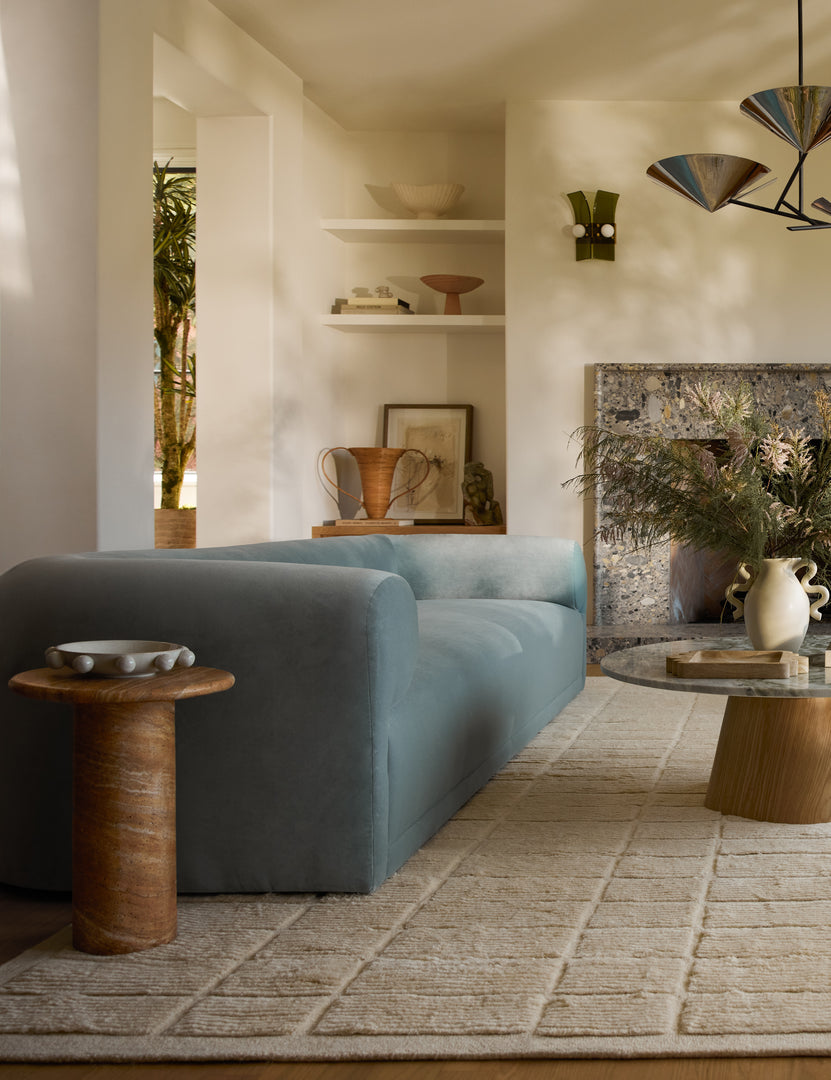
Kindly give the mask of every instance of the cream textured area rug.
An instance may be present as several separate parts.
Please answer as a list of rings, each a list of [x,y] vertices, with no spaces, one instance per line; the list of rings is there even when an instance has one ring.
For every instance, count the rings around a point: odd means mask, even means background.
[[[72,951],[68,930],[0,968],[0,1060],[239,1060],[794,1054],[831,1054],[831,825],[783,826],[722,816],[702,806],[725,699],[627,686],[604,677],[589,680],[586,690],[393,878],[371,897],[282,895],[180,898],[180,935],[174,944],[124,957],[95,958]]]

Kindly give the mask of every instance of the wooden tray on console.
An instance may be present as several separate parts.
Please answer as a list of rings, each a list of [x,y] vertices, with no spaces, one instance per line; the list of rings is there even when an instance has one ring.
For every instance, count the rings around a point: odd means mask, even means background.
[[[666,656],[666,673],[685,678],[735,678],[754,679],[788,678],[808,671],[808,657],[802,657],[792,651],[776,650],[765,651],[743,650],[698,650]]]

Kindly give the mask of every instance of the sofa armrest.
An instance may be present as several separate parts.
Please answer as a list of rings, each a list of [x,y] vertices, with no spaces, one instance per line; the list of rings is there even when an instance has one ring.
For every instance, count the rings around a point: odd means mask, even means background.
[[[222,888],[228,888],[228,866],[239,866],[239,891],[315,891],[326,872],[329,888],[364,891],[383,877],[386,865],[388,715],[412,678],[417,650],[417,609],[410,586],[399,576],[382,571],[315,565],[222,561],[83,558],[64,555],[24,563],[0,577],[0,638],[6,679],[19,670],[44,666],[43,649],[62,641],[95,638],[141,638],[170,640],[192,648],[200,665],[226,668],[237,677],[233,690],[177,705],[177,775],[180,890],[211,891],[222,867]],[[0,879],[14,883],[19,860],[51,857],[55,836],[34,834],[67,821],[71,768],[65,738],[53,740],[58,707],[25,699],[3,689],[4,731],[15,753],[0,756],[0,821],[19,820],[30,803],[40,804],[31,826],[14,826],[15,842],[0,844]],[[42,888],[68,887],[43,880]]]
[[[416,537],[410,535],[392,538],[396,546],[398,571],[410,584],[418,599],[455,598],[531,599],[558,603],[585,614],[587,602],[587,574],[582,551],[575,541],[551,537],[428,534]]]

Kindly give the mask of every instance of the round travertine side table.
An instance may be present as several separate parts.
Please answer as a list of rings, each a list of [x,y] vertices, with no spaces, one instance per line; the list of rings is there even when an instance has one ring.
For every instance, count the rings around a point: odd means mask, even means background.
[[[31,698],[69,704],[74,706],[73,799],[73,945],[80,951],[102,955],[129,953],[173,941],[177,930],[175,800],[175,701],[229,689],[234,683],[234,675],[219,669],[192,667],[140,678],[89,677],[45,668],[23,672],[10,679],[10,689]]]

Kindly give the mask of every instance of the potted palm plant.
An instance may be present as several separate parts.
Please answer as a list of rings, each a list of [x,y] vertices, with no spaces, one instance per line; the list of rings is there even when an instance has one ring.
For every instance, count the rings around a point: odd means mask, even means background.
[[[157,460],[161,470],[161,507],[156,513],[157,546],[195,546],[195,509],[180,508],[181,490],[186,468],[193,458],[196,444],[196,355],[193,347],[195,307],[195,177],[191,174],[171,172],[169,161],[164,167],[154,162],[154,327],[156,362],[155,403],[155,433]]]
[[[579,459],[585,470],[565,483],[582,495],[603,499],[605,523],[599,535],[606,541],[629,543],[633,549],[648,549],[665,539],[722,554],[736,560],[736,581],[727,594],[739,617],[743,613],[755,648],[772,648],[761,628],[756,632],[764,582],[778,582],[807,630],[809,616],[820,619],[818,607],[829,599],[825,586],[809,585],[818,563],[826,569],[831,561],[831,399],[825,390],[816,391],[815,402],[819,420],[818,437],[812,439],[803,428],[786,429],[756,406],[752,387],[743,384],[735,394],[699,383],[687,394],[690,407],[697,410],[709,429],[707,441],[694,441],[587,426],[574,433],[582,446]],[[778,635],[785,617],[778,611],[772,618]],[[819,593],[821,598],[808,605],[808,593]],[[797,581],[796,572],[808,568],[810,572]],[[748,593],[745,601],[739,601],[736,592]],[[787,640],[799,637],[798,627]]]

